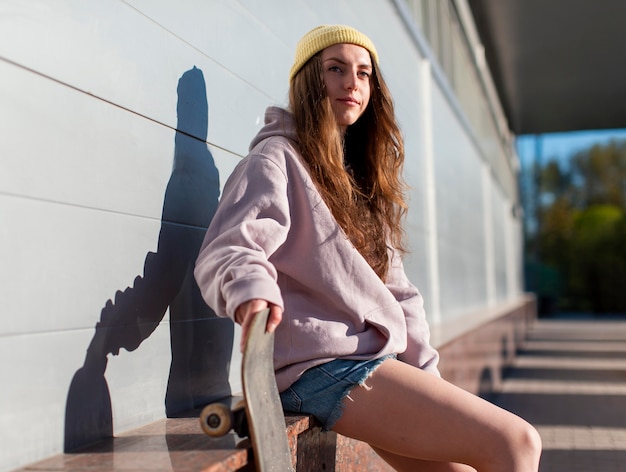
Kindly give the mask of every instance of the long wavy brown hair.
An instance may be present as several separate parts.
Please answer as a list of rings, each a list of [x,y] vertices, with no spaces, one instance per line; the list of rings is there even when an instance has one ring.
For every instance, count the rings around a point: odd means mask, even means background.
[[[404,148],[402,136],[395,118],[393,100],[376,63],[372,59],[371,90],[369,103],[361,117],[342,134],[336,120],[324,85],[321,56],[319,52],[309,60],[292,80],[289,92],[290,108],[294,114],[300,152],[309,167],[312,178],[333,215],[350,240],[380,278],[385,280],[389,265],[389,244],[401,251],[405,251],[405,236],[402,226],[402,221],[407,209],[404,193],[406,188],[402,175],[404,160]]]

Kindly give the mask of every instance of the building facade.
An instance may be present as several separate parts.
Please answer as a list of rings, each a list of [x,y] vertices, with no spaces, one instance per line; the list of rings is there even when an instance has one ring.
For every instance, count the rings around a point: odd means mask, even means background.
[[[297,40],[312,27],[326,23],[347,23],[366,33],[376,44],[406,142],[406,178],[411,187],[407,228],[411,250],[405,264],[410,277],[423,293],[436,347],[442,346],[523,304],[521,259],[522,237],[517,185],[518,165],[512,139],[489,78],[466,0],[288,0],[210,0],[206,1],[86,0],[0,0],[0,290],[3,320],[0,337],[0,470],[8,470],[177,413],[239,390],[239,330],[228,320],[218,319],[200,299],[192,274],[195,256],[219,199],[221,187],[261,125],[266,106],[287,104],[288,74]]]

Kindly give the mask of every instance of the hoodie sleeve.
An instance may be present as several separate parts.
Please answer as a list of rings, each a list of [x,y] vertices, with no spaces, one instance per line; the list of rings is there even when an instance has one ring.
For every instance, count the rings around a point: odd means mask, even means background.
[[[227,182],[215,216],[208,229],[197,259],[194,274],[204,300],[214,309],[218,316],[234,318],[235,309],[241,304],[252,299],[264,299],[283,308],[283,301],[277,282],[277,271],[269,260],[271,256],[285,241],[291,223],[287,194],[287,181],[285,172],[274,162],[266,157],[254,154],[245,158],[234,170]]]
[[[423,306],[423,299],[417,288],[411,283],[406,275],[400,256],[397,251],[393,251],[391,264],[387,276],[386,285],[400,304],[404,312],[407,330],[407,349],[402,353],[398,355],[398,359],[436,375],[440,376],[437,366],[439,358],[438,352],[430,344],[430,332]]]

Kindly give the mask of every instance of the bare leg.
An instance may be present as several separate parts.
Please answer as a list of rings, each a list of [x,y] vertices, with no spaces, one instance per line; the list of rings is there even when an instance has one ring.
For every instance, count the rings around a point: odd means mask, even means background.
[[[388,452],[374,447],[375,452],[397,471],[441,472],[477,472],[474,468],[464,464],[445,462],[424,461],[394,454]]]
[[[355,387],[344,401],[344,413],[333,429],[340,434],[367,442],[375,448],[386,461],[399,470],[438,470],[459,471],[472,469],[459,464],[468,464],[480,472],[537,472],[541,447],[539,435],[533,427],[520,418],[435,376],[397,360],[384,361],[367,381],[367,388]]]

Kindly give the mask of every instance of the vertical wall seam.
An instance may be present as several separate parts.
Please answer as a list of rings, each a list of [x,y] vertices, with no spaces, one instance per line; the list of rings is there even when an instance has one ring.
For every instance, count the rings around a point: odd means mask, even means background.
[[[436,195],[436,183],[434,165],[432,94],[431,86],[432,80],[431,62],[425,59],[420,63],[421,86],[419,92],[423,142],[422,149],[424,161],[425,209],[425,229],[427,252],[429,284],[430,288],[430,317],[433,324],[441,323],[440,288],[439,258]]]
[[[494,233],[492,195],[492,182],[490,169],[489,165],[483,162],[482,165],[482,188],[483,210],[483,223],[485,238],[484,236],[485,257],[487,300],[487,305],[492,307],[496,302],[495,260],[494,247],[495,238]]]

